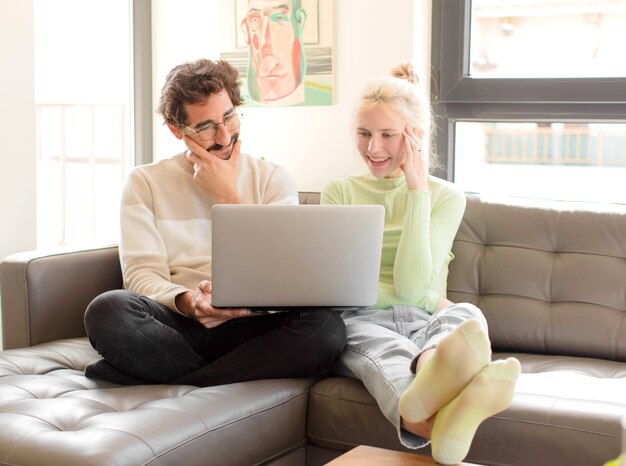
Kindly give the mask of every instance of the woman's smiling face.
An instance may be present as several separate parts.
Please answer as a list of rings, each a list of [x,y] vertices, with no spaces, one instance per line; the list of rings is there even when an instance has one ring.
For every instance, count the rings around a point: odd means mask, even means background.
[[[403,176],[402,166],[405,161],[404,138],[405,120],[395,112],[387,111],[378,105],[369,108],[360,110],[357,115],[356,134],[356,142],[358,151],[374,177],[381,178],[388,178]]]

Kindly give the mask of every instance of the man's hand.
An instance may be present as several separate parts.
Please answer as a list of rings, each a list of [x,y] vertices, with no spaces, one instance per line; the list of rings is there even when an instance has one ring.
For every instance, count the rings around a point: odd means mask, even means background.
[[[199,186],[203,190],[209,194],[215,199],[216,203],[223,203],[228,204],[241,203],[241,198],[236,185],[241,142],[238,140],[233,143],[232,149],[228,159],[222,159],[217,155],[213,154],[202,147],[189,137],[184,136],[184,141],[190,151],[190,156],[191,160],[194,164],[194,180]]]
[[[407,188],[410,190],[428,191],[427,170],[422,143],[423,132],[406,125],[403,135],[405,158],[403,165],[401,167],[405,174]]]
[[[211,304],[211,298],[212,286],[211,282],[206,280],[199,283],[198,287],[194,292],[189,291],[176,297],[176,305],[180,312],[196,320],[206,328],[213,328],[233,318],[244,317],[252,315],[252,310],[243,308],[219,309],[214,308]]]

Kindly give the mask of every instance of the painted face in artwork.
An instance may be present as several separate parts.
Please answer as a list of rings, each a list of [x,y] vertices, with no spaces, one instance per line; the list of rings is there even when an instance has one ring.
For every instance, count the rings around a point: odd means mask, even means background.
[[[299,0],[248,0],[247,17],[242,21],[241,26],[250,51],[250,56],[248,68],[248,89],[252,99],[265,104],[287,96],[293,92],[302,82],[306,67],[301,34],[306,18],[306,13],[299,5]]]

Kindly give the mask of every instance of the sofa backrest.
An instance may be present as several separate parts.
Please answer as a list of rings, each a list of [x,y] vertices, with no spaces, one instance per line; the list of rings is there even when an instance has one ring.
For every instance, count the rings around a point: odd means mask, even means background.
[[[299,203],[302,204],[319,204],[321,199],[321,193],[317,192],[306,192],[302,191],[300,192],[299,193]]]
[[[626,205],[606,206],[602,212],[592,210],[593,204],[584,205],[564,202],[532,201],[489,201],[477,195],[468,195],[466,211],[453,246],[454,259],[451,263],[448,281],[448,299],[474,303],[483,311],[488,321],[493,348],[498,350],[591,357],[626,361]]]

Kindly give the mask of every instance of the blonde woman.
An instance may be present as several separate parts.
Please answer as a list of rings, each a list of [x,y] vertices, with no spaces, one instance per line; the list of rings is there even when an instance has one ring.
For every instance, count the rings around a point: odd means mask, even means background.
[[[513,358],[492,362],[486,321],[479,308],[469,303],[454,304],[446,299],[446,284],[452,244],[463,215],[465,204],[464,194],[452,183],[429,175],[429,159],[432,124],[430,107],[422,92],[411,64],[401,64],[389,76],[373,80],[364,89],[356,115],[356,147],[368,170],[360,175],[336,177],[323,190],[322,202],[328,204],[379,204],[385,206],[386,214],[377,305],[372,308],[343,312],[348,340],[336,369],[338,373],[359,378],[374,397],[388,420],[396,426],[401,443],[410,448],[421,448],[431,442],[432,455],[439,463],[454,464],[465,459],[478,425],[485,419],[504,409],[510,404],[520,369],[519,362]]]

